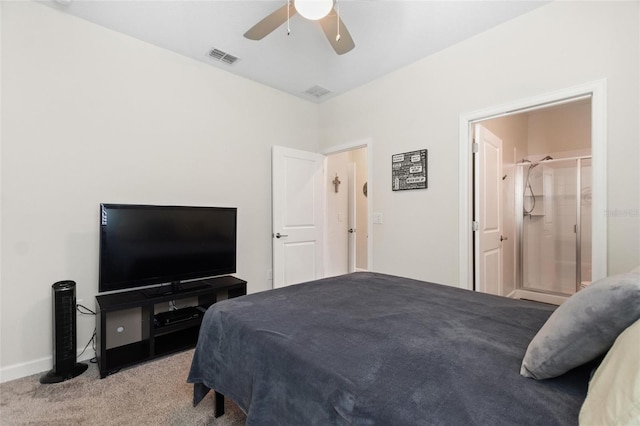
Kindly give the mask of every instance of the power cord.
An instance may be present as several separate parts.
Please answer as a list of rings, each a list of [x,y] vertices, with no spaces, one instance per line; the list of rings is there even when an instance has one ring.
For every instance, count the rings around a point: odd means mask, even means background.
[[[97,363],[97,358],[95,342],[96,334],[96,329],[95,327],[92,336],[81,352],[81,353],[77,355],[77,360],[81,357],[91,344],[94,352],[94,357],[89,360],[90,363]],[[76,309],[80,314],[84,315],[88,315],[95,316],[96,314],[95,312],[85,306],[81,304],[76,304]]]
[[[80,314],[89,315],[96,315],[96,313],[90,309],[85,306],[80,304],[76,304],[77,310]]]
[[[94,355],[96,350],[95,345],[96,330],[94,327],[94,331],[91,338],[84,348],[81,352],[81,353],[77,355],[77,359],[79,359],[84,353],[89,346],[91,344],[92,344],[92,348],[94,351]],[[97,359],[95,355],[94,357],[89,360],[89,362],[93,363],[97,363]]]

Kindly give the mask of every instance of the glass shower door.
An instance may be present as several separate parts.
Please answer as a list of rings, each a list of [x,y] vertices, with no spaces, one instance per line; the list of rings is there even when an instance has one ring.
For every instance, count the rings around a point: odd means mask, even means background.
[[[585,158],[580,160],[580,242],[579,240],[580,247],[580,289],[591,283],[592,275],[592,202],[592,162],[591,158]]]
[[[520,223],[521,229],[519,235],[521,276],[520,289],[568,296],[575,293],[582,266],[578,259],[590,257],[590,248],[581,250],[583,244],[580,240],[580,227],[586,225],[590,229],[590,222],[578,207],[583,193],[580,174],[587,174],[584,166],[578,167],[579,159],[545,161],[538,164],[521,164],[522,197],[518,197],[522,204],[522,209],[518,210],[522,216]]]

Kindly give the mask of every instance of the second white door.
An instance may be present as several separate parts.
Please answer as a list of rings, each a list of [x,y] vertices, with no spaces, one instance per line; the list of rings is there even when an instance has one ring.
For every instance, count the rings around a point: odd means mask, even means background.
[[[272,153],[272,211],[273,227],[273,287],[276,288],[313,280],[323,277],[324,189],[323,181],[325,156],[318,154],[274,145]]]

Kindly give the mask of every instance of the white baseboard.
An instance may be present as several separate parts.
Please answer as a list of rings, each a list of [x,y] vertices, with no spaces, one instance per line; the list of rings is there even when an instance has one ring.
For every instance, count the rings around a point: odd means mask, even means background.
[[[53,368],[53,357],[51,356],[46,357],[31,361],[12,365],[0,368],[0,383],[2,383],[40,373],[45,373]],[[94,357],[93,351],[87,352],[85,350],[85,354],[77,361],[87,361]],[[80,355],[81,349],[76,352]]]
[[[28,376],[41,372],[45,372],[51,369],[53,364],[52,361],[52,356],[43,358],[23,363],[16,364],[4,367],[0,369],[0,383],[2,383]]]

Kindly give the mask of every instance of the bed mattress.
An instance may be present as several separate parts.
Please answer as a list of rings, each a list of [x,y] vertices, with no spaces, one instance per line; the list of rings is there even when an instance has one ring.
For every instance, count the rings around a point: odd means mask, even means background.
[[[520,365],[528,344],[555,308],[551,305],[505,298],[389,275],[365,272],[330,278],[249,295],[214,304],[205,314],[188,381],[195,384],[194,403],[198,402],[211,388],[236,402],[247,415],[247,425],[527,425],[577,425],[578,413],[586,394],[591,366],[584,366],[555,379],[538,381],[519,376]]]

